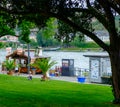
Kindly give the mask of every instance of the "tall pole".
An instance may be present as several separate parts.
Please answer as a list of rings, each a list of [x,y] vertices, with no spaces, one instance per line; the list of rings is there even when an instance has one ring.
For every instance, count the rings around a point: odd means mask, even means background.
[[[28,73],[30,73],[30,44],[28,42]]]
[[[30,43],[26,44],[28,45],[28,73],[30,73]],[[34,30],[30,32],[33,32],[36,36],[35,32],[36,34],[38,29],[34,29],[36,30],[32,29]]]

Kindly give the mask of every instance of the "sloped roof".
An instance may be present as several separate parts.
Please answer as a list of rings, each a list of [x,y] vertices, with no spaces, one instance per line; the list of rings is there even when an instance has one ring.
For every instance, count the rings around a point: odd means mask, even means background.
[[[6,58],[9,58],[10,57],[14,59],[26,59],[27,61],[28,57],[26,54],[25,56],[24,50],[22,53],[18,53],[16,49],[12,54],[7,55]]]

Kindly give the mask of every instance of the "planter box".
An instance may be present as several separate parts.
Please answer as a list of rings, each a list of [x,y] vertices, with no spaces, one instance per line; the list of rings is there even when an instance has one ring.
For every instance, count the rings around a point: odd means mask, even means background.
[[[78,82],[83,83],[85,82],[86,78],[84,77],[77,77],[78,81]]]

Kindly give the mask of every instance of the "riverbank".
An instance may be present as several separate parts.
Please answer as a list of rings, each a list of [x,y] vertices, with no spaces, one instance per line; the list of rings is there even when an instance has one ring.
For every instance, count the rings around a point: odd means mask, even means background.
[[[73,47],[70,47],[66,48],[62,48],[56,51],[70,52],[89,52],[87,51],[94,52],[101,52],[105,51],[101,48],[81,48]]]
[[[98,47],[95,48],[83,47],[78,48],[80,47],[70,47],[64,48],[64,47],[50,48],[43,48],[45,47],[41,48],[43,51],[56,51],[60,52],[58,51],[69,52],[89,52],[87,51],[92,52],[103,52],[104,50],[102,48]],[[35,51],[35,48],[31,48],[30,51]],[[0,50],[6,50],[6,48],[1,48]],[[25,48],[23,49],[26,51],[29,49]],[[12,50],[17,50],[13,48]]]

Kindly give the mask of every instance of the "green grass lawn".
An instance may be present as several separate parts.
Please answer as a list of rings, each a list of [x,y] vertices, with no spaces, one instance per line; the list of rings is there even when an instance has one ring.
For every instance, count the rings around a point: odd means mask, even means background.
[[[49,80],[44,82],[39,79],[35,78],[31,81],[24,77],[12,76],[4,75],[0,75],[0,107],[118,107],[114,105],[113,106],[111,102],[113,98],[110,86],[97,85],[93,84],[87,84],[73,83],[62,81]]]

